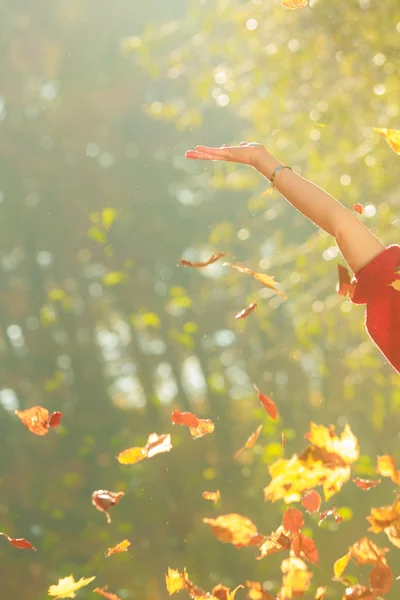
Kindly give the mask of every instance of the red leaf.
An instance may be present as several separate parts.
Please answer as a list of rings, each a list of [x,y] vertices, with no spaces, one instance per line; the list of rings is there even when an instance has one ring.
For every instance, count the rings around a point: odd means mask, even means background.
[[[363,212],[363,205],[359,203],[357,203],[353,205],[353,209],[360,214],[364,213]]]
[[[370,585],[381,597],[390,591],[393,581],[393,574],[391,568],[387,565],[380,561],[371,572],[369,576]]]
[[[254,311],[257,306],[257,302],[253,302],[244,309],[235,315],[235,319],[242,319],[246,317],[253,311]]]
[[[278,416],[278,412],[275,403],[267,396],[261,393],[257,386],[253,384],[256,391],[257,391],[258,397],[262,405],[266,411],[273,420],[276,420]]]
[[[192,262],[182,258],[181,257],[180,261],[183,266],[187,266],[197,268],[202,268],[212,264],[218,260],[223,257],[228,256],[228,254],[223,252],[220,252],[213,254],[209,259],[203,262]]]
[[[302,501],[302,506],[308,511],[306,512],[312,513],[316,512],[320,509],[321,503],[321,496],[316,490],[312,490],[304,494]]]
[[[295,554],[299,557],[303,557],[307,560],[313,564],[318,564],[319,554],[318,556],[318,551],[313,540],[310,538],[298,532],[293,540],[292,545],[292,549]]]
[[[282,521],[282,525],[285,530],[294,534],[298,533],[300,529],[304,526],[303,514],[300,510],[293,508],[288,508],[284,513]]]
[[[186,426],[196,428],[199,426],[199,419],[193,414],[189,412],[180,412],[179,410],[175,410],[172,414],[172,423]]]
[[[30,542],[23,538],[12,538],[7,535],[7,534],[0,532],[0,535],[5,536],[8,541],[11,544],[15,547],[21,549],[27,549],[35,551],[37,550]]]
[[[369,490],[376,487],[381,483],[381,479],[375,480],[371,480],[359,478],[354,478],[353,481],[357,487],[361,488],[360,489],[368,491]]]
[[[345,296],[349,295],[351,297],[354,289],[354,285],[351,281],[350,274],[347,268],[343,267],[342,265],[338,264],[339,287],[338,294]]]
[[[50,415],[48,424],[49,428],[53,428],[59,426],[61,421],[62,415],[63,417],[62,412],[56,411]]]

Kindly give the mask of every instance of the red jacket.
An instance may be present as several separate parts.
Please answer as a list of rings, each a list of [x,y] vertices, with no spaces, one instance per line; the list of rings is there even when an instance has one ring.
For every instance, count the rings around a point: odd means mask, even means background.
[[[400,246],[392,244],[368,264],[355,274],[355,285],[352,295],[352,301],[356,304],[366,304],[366,328],[372,339],[396,371],[400,373],[400,291],[389,285],[396,280],[400,280],[400,272],[395,271],[400,268]]]

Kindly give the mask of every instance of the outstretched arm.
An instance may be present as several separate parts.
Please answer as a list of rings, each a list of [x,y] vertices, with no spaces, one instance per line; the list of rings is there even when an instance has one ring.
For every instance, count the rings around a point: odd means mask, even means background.
[[[276,174],[274,185],[278,190],[295,208],[321,228],[334,237],[346,261],[353,272],[357,272],[383,251],[385,247],[361,222],[355,215],[322,189],[304,178],[288,169],[282,169]],[[239,146],[225,146],[219,149],[201,146],[197,146],[195,150],[185,154],[189,158],[204,160],[221,160],[249,164],[255,168],[269,180],[275,168],[282,164],[270,154],[260,144],[242,142]]]

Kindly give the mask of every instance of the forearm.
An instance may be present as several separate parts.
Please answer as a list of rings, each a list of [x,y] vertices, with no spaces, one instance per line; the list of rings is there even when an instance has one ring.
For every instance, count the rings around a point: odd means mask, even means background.
[[[385,249],[384,245],[366,228],[356,216],[330,195],[314,184],[288,169],[282,169],[277,173],[274,184],[277,189],[295,208],[321,228],[334,237],[345,259],[353,271],[357,271]],[[269,180],[275,168],[282,164],[269,154],[263,163],[257,166],[257,170]]]

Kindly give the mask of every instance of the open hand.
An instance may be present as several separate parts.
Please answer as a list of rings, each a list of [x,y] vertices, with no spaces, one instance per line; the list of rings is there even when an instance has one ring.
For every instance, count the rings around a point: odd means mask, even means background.
[[[229,146],[225,144],[219,148],[203,146],[196,146],[194,150],[187,151],[185,155],[188,159],[206,160],[215,160],[240,163],[250,165],[257,169],[260,166],[268,155],[267,150],[261,144],[254,142],[249,143],[245,142],[241,142],[239,146]]]

